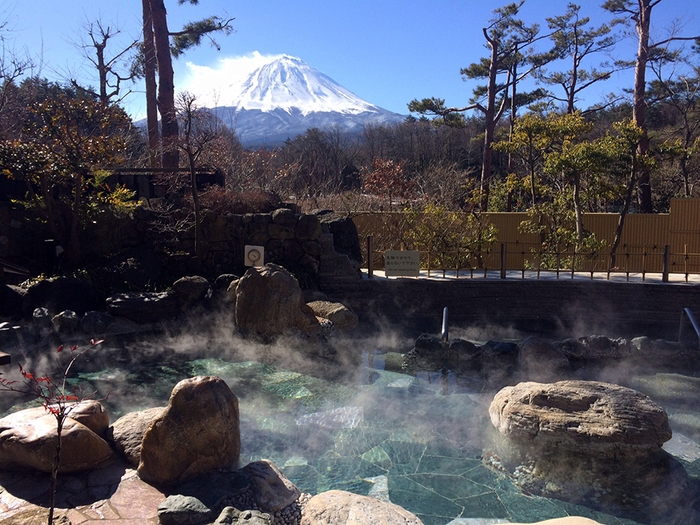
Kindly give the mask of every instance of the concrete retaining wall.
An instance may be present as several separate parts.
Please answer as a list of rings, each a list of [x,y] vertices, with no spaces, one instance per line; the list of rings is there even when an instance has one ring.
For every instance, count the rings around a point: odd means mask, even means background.
[[[365,323],[399,328],[412,337],[424,332],[439,335],[443,309],[446,305],[449,309],[450,327],[464,328],[493,326],[495,331],[511,328],[526,332],[564,336],[576,336],[598,334],[614,337],[632,337],[644,335],[654,338],[677,339],[682,309],[687,306],[700,318],[700,286],[679,284],[619,283],[605,281],[499,280],[468,279],[448,281],[421,279],[364,279],[358,282],[329,284],[324,289],[332,298],[345,300]]]

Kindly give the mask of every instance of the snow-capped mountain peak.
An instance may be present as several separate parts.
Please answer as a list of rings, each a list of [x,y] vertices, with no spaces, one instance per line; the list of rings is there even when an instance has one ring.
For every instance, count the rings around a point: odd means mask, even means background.
[[[333,127],[347,133],[358,133],[367,125],[382,125],[401,122],[404,117],[363,100],[324,74],[295,57],[287,55],[264,56],[256,52],[250,55],[222,59],[216,68],[188,63],[191,74],[185,85],[187,90],[196,94],[203,107],[209,107],[224,123],[236,132],[245,146],[273,146],[304,133],[311,128],[326,129]]]
[[[242,82],[231,85],[226,97],[231,99],[237,109],[258,110],[267,112],[279,109],[291,112],[293,108],[305,115],[315,112],[336,112],[346,114],[357,114],[365,112],[381,111],[378,107],[366,102],[335,82],[330,77],[311,67],[298,58],[287,55],[269,57],[269,61],[255,68]]]

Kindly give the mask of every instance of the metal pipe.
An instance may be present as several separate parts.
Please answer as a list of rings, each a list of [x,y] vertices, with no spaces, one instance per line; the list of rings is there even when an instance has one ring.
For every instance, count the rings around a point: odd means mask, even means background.
[[[448,307],[444,307],[443,312],[442,325],[441,336],[443,344],[448,342]]]
[[[682,342],[683,330],[684,323],[683,322],[683,313],[687,317],[691,324],[693,328],[698,339],[699,346],[700,348],[700,326],[694,316],[690,308],[687,307],[683,309],[681,316],[681,320],[679,330],[679,342]]]

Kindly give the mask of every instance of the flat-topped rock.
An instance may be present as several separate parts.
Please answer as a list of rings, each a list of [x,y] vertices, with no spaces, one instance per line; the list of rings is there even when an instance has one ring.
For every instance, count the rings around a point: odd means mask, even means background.
[[[551,383],[524,382],[514,386],[504,388],[496,394],[489,408],[489,412],[493,426],[504,436],[515,442],[526,444],[590,450],[627,447],[631,449],[658,449],[672,437],[666,412],[646,395],[631,389],[607,383],[592,381],[571,380]]]
[[[57,438],[57,422],[56,417],[41,406],[16,412],[0,419],[0,469],[11,469],[20,468],[51,472],[56,452]],[[65,420],[62,431],[62,445],[59,472],[64,473],[78,472],[94,468],[112,456],[112,451],[108,443],[100,436],[109,425],[109,415],[97,401],[85,401],[77,406]]]
[[[494,451],[488,450],[483,455],[486,464],[508,474],[516,485],[529,493],[580,503],[634,519],[649,518],[653,522],[683,523],[697,521],[698,513],[686,503],[700,498],[700,484],[690,478],[681,464],[660,447],[672,437],[666,412],[646,395],[631,389],[603,382],[574,380],[548,384],[528,382],[504,388],[496,394],[489,410],[492,423],[498,431],[494,440]]]
[[[412,513],[394,504],[370,497],[339,490],[332,490],[312,497],[307,503],[302,516],[301,525],[372,525],[376,524],[393,525],[422,525],[422,521]]]
[[[165,319],[176,316],[180,311],[180,303],[177,295],[173,292],[145,292],[141,293],[131,292],[125,293],[118,293],[107,298],[106,302],[107,312],[114,316],[126,318],[140,324],[156,322]]]

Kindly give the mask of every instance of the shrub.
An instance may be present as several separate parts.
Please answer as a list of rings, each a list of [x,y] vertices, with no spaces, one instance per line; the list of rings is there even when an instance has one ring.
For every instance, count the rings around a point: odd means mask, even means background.
[[[234,192],[215,185],[210,186],[200,194],[201,208],[210,210],[217,214],[222,214],[268,213],[280,207],[281,203],[280,197],[276,194],[271,192],[260,190],[251,190],[238,192]]]

